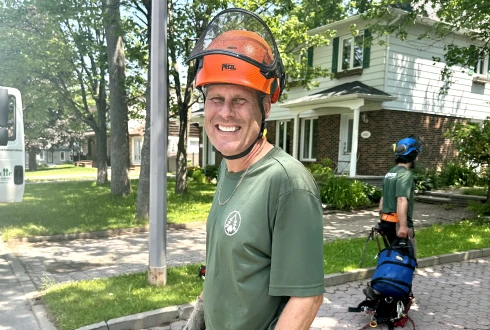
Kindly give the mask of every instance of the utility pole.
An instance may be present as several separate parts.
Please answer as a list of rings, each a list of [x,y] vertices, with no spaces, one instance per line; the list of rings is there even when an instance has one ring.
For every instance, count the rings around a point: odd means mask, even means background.
[[[148,280],[150,284],[159,286],[166,285],[167,279],[166,254],[167,190],[167,117],[168,113],[167,106],[167,22],[167,0],[152,1],[151,46],[151,66],[150,105],[151,109],[150,162],[150,189],[149,214],[150,218],[149,239],[149,255]]]

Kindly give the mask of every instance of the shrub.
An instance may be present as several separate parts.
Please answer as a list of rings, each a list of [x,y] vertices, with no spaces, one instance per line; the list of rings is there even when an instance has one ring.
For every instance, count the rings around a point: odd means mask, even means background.
[[[197,169],[199,170],[195,170],[192,174],[192,180],[195,182],[201,183],[205,183],[206,181],[206,177],[202,169]]]
[[[339,210],[350,209],[371,204],[370,200],[365,191],[365,184],[356,180],[350,180],[343,176],[331,176],[323,183],[320,192],[322,201],[334,208]]]
[[[437,174],[435,170],[425,168],[421,166],[419,166],[413,169],[413,175],[415,186],[415,190],[418,192],[429,191],[435,189],[439,187],[439,182]]]
[[[483,217],[489,216],[490,214],[490,203],[482,203],[474,201],[470,201],[468,206],[467,209],[476,213],[477,215],[477,219],[481,219]]]
[[[439,179],[442,186],[449,186],[464,187],[473,186],[477,184],[479,179],[477,173],[472,169],[466,165],[455,162],[451,162],[444,164],[439,175]]]
[[[368,184],[366,183],[362,183],[364,192],[368,198],[372,203],[379,203],[380,200],[382,196],[382,189],[373,185]]]
[[[320,163],[313,163],[306,166],[306,167],[315,179],[320,187],[326,182],[329,178],[334,177],[333,167],[333,163],[329,158],[325,158],[320,161]]]
[[[195,171],[202,171],[202,169],[198,166],[188,166],[187,169],[187,176],[188,178],[192,178]]]
[[[207,165],[204,170],[205,177],[206,177],[208,181],[217,180],[218,176],[219,169],[219,165]]]

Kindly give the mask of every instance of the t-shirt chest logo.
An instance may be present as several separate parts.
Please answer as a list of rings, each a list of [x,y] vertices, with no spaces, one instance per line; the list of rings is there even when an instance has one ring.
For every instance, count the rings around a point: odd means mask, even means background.
[[[224,228],[226,235],[231,236],[232,236],[238,232],[241,222],[241,216],[239,212],[238,211],[234,211],[230,213],[225,221]]]
[[[391,180],[391,179],[395,179],[397,177],[397,173],[387,173],[385,176],[385,178]]]

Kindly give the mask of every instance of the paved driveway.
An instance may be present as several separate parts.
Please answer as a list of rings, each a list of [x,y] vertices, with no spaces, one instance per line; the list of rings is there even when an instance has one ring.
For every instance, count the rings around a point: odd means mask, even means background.
[[[23,242],[8,243],[11,249],[19,259],[36,286],[40,290],[45,281],[60,283],[63,282],[106,277],[121,274],[145,271],[148,265],[148,233],[143,233],[93,239],[82,239],[67,241],[53,241],[33,243]],[[167,265],[172,266],[194,263],[202,263],[205,259],[205,226],[203,222],[188,229],[168,229],[167,234]],[[349,212],[331,212],[324,215],[324,234],[325,240],[330,240],[365,236],[377,222],[377,214],[374,208],[369,210]],[[437,223],[447,223],[462,219],[470,215],[467,211],[461,208],[450,209],[430,204],[416,203],[414,214],[414,221],[416,228]]]
[[[148,233],[116,236],[107,238],[32,243],[16,242],[8,244],[11,250],[20,261],[38,289],[47,281],[58,283],[77,280],[98,278],[127,273],[146,271],[148,263]],[[483,258],[464,262],[437,266],[432,268],[420,269],[414,280],[414,290],[417,301],[410,314],[419,330],[440,330],[457,329],[490,330],[490,287],[490,258]],[[337,330],[344,329],[359,329],[369,322],[362,313],[347,313],[347,307],[356,305],[365,298],[361,291],[368,281],[359,281],[337,286],[327,287],[323,304],[311,329]],[[189,229],[183,230],[169,229],[167,235],[168,266],[203,262],[205,257],[205,232],[204,223]],[[326,213],[324,217],[324,234],[325,240],[365,236],[377,221],[375,208],[367,211]],[[470,215],[462,208],[452,209],[434,205],[417,203],[415,207],[414,221],[416,227],[440,223],[454,222]],[[164,329],[181,330],[184,322],[177,322],[171,325],[154,329]]]

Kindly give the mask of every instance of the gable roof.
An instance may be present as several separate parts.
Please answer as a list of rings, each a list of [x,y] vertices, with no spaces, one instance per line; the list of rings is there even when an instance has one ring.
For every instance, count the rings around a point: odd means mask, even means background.
[[[338,85],[328,89],[309,95],[292,100],[281,105],[281,107],[292,107],[316,103],[320,102],[325,103],[344,100],[363,99],[377,101],[381,102],[394,100],[396,97],[358,81],[354,81]]]
[[[354,81],[352,82],[344,83],[328,89],[312,94],[313,95],[319,95],[331,97],[343,95],[353,94],[374,95],[387,96],[391,97],[391,95],[382,91],[378,89],[367,85],[359,81]]]

